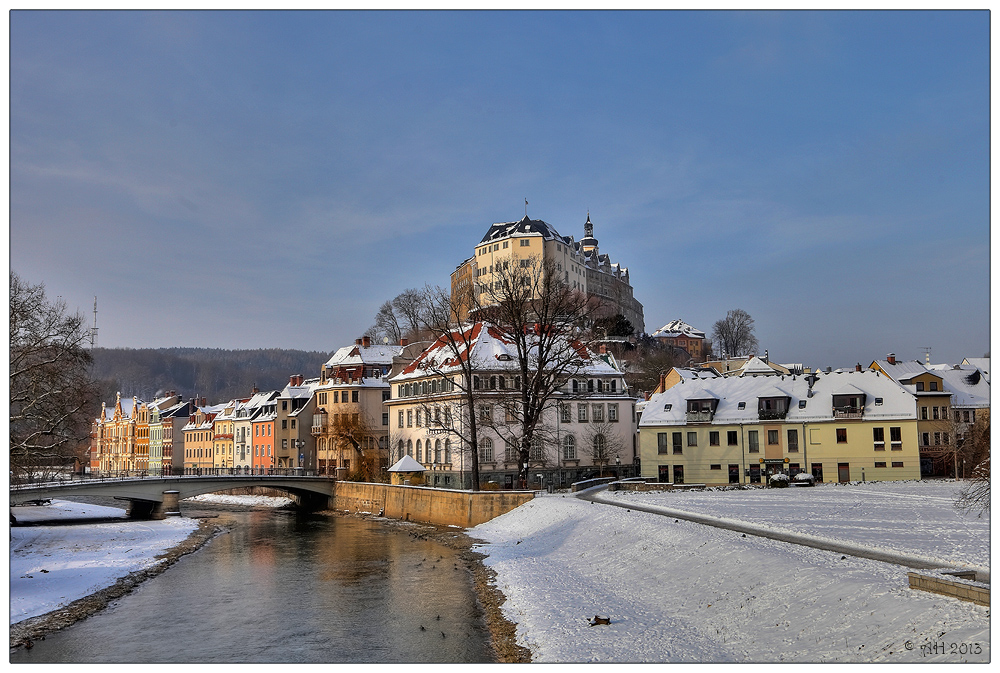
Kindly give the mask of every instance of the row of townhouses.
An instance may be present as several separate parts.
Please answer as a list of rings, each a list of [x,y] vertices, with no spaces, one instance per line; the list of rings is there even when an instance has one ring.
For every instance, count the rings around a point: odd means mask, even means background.
[[[647,401],[630,395],[620,363],[611,354],[584,350],[580,366],[552,398],[530,451],[529,476],[533,486],[561,486],[596,475],[639,476],[672,483],[737,484],[766,483],[771,474],[809,472],[819,481],[896,480],[936,476],[963,476],[956,451],[971,427],[989,410],[989,359],[968,360],[957,366],[897,361],[893,355],[849,371],[802,371],[752,357],[741,363],[669,370]],[[490,324],[472,323],[467,356],[475,363],[473,381],[465,383],[444,342],[378,345],[365,338],[336,352],[313,379],[293,375],[282,391],[259,392],[223,404],[207,405],[204,399],[182,401],[175,393],[148,402],[120,398],[93,423],[91,470],[99,473],[142,472],[153,474],[203,473],[207,471],[263,472],[276,469],[298,469],[341,478],[354,477],[367,464],[366,478],[384,478],[383,469],[406,455],[424,467],[423,484],[462,489],[471,486],[471,457],[466,428],[470,412],[476,414],[481,482],[511,489],[517,480],[519,433],[515,407],[521,384],[513,345]],[[462,389],[467,384],[475,391],[476,409],[469,410]]]

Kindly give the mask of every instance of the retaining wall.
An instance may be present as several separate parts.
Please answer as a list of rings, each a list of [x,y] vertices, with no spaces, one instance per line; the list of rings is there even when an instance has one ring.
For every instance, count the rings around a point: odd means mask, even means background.
[[[337,481],[335,488],[335,493],[331,500],[331,508],[341,511],[379,513],[386,517],[442,525],[450,525],[469,528],[497,517],[532,499],[535,495],[529,491],[462,491],[414,486]]]
[[[986,606],[990,605],[990,589],[988,584],[972,580],[968,575],[975,575],[975,573],[961,573],[946,568],[938,571],[920,572],[908,572],[909,584],[911,588],[940,594]]]

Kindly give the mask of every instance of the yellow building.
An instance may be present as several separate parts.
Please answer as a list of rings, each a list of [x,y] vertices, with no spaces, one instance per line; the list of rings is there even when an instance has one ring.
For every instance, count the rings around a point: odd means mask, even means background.
[[[235,412],[237,405],[241,400],[232,400],[213,418],[213,468],[228,469],[234,467],[234,428]]]
[[[593,225],[588,214],[584,229],[584,238],[578,241],[571,236],[562,236],[548,223],[526,217],[519,221],[493,224],[476,248],[473,256],[461,264],[451,276],[452,296],[460,296],[460,288],[471,282],[482,288],[495,282],[497,272],[508,265],[549,262],[569,288],[600,298],[607,306],[606,313],[612,316],[619,312],[628,320],[637,334],[645,330],[642,304],[634,298],[628,269],[611,262],[609,255],[600,253],[597,240],[593,235]]]
[[[639,441],[642,475],[673,483],[735,484],[766,483],[771,474],[809,472],[819,481],[867,481],[920,479],[920,469],[915,396],[889,378],[873,371],[839,371],[801,375],[731,377],[687,380],[651,397],[644,406],[639,426]]]
[[[199,407],[191,415],[187,424],[183,427],[184,445],[184,459],[183,463],[185,474],[197,473],[211,470],[214,466],[214,421],[217,411],[209,407]]]

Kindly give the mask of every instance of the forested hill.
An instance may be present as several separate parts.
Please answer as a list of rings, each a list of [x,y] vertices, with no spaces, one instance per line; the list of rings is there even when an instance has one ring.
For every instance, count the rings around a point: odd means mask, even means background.
[[[322,366],[332,355],[324,352],[278,349],[234,350],[202,348],[130,349],[126,348],[95,348],[93,377],[100,381],[105,403],[114,404],[116,392],[121,392],[123,397],[137,396],[146,402],[170,389],[187,399],[196,395],[206,398],[209,405],[249,396],[254,385],[262,391],[283,389],[291,375],[300,374],[307,378],[318,377]]]

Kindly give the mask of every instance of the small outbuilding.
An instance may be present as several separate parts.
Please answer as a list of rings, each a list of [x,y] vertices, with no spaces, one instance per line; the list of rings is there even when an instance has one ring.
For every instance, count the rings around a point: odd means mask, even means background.
[[[391,483],[396,485],[411,484],[421,484],[423,481],[423,473],[427,469],[411,457],[411,456],[405,455],[399,460],[386,470],[390,473]]]

